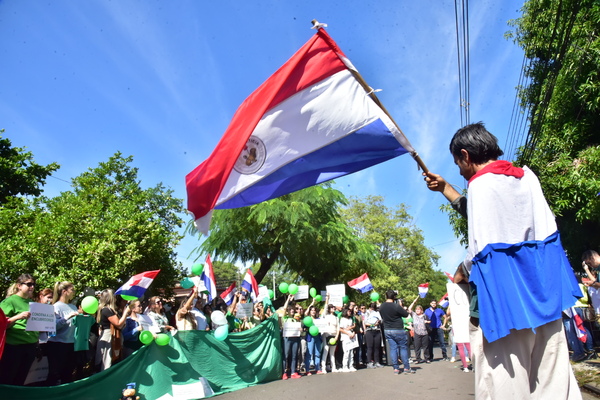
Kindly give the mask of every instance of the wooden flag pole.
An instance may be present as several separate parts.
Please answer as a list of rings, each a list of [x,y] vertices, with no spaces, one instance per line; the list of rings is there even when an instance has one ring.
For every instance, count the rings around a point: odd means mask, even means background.
[[[368,85],[364,79],[360,74],[354,67],[354,66],[345,62],[344,57],[340,57],[346,64],[348,68],[354,76],[364,89],[369,97],[379,106],[390,119],[397,129],[405,136],[401,129],[388,111],[378,98],[375,93],[374,89]],[[429,170],[416,151],[409,152],[413,158],[417,163],[417,165],[427,174]],[[313,25],[313,29],[319,30],[327,26],[326,24],[320,23],[315,19],[311,21]]]

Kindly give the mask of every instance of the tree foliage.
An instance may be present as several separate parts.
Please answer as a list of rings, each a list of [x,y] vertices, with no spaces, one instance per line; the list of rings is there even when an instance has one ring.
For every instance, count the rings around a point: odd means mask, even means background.
[[[600,245],[600,131],[600,2],[592,0],[530,0],[524,5],[522,17],[512,23],[515,29],[512,35],[517,43],[523,48],[530,63],[525,72],[531,82],[520,90],[522,105],[530,111],[530,130],[526,144],[520,149],[517,162],[522,165],[527,164],[539,177],[547,199],[556,216],[563,242],[573,266],[579,269],[581,253],[587,249],[597,249]]]
[[[430,290],[427,298],[424,303],[432,299],[439,299],[446,291],[445,284],[448,280],[443,273],[434,269],[437,264],[439,257],[424,245],[424,239],[421,231],[415,227],[405,205],[401,204],[392,208],[385,206],[383,197],[377,196],[368,196],[363,199],[351,198],[348,207],[343,210],[344,218],[359,238],[372,245],[377,249],[378,258],[384,267],[369,271],[369,276],[376,290],[382,293],[389,289],[398,290],[399,296],[403,298],[412,300],[418,293],[418,285],[430,281]]]
[[[339,207],[346,203],[346,199],[342,193],[331,188],[330,183],[312,187],[248,207],[215,211],[212,219],[210,235],[197,249],[198,254],[214,254],[216,258],[229,259],[251,264],[260,263],[260,268],[254,273],[259,284],[274,264],[279,264],[283,271],[295,272],[307,283],[315,287],[324,289],[325,285],[355,278],[358,272],[372,268],[377,265],[374,248],[356,237],[339,214]]]
[[[13,147],[11,141],[7,138],[1,137],[5,130],[0,130],[0,206],[6,206],[9,199],[21,195],[39,196],[42,191],[42,187],[46,179],[51,173],[59,168],[58,163],[52,163],[46,166],[40,165],[35,162],[32,153],[20,147]]]
[[[172,191],[161,184],[143,190],[137,177],[137,168],[131,167],[132,157],[125,158],[119,152],[107,161],[73,179],[71,191],[66,191],[53,198],[39,197],[15,209],[6,208],[0,209],[0,263],[3,267],[0,280],[3,289],[22,273],[32,273],[41,287],[53,285],[56,281],[65,280],[74,282],[80,290],[84,285],[97,289],[111,288],[116,289],[133,275],[147,270],[162,269],[152,287],[172,288],[172,283],[182,275],[181,268],[176,261],[173,248],[182,237],[176,230],[183,222],[179,215],[183,211],[182,200],[172,197]]]

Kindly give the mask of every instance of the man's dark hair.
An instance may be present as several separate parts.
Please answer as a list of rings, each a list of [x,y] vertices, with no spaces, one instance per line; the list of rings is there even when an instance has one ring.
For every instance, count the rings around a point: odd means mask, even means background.
[[[598,252],[597,252],[594,250],[586,250],[582,255],[582,261],[584,261],[584,262],[592,259],[598,256]]]
[[[468,125],[460,129],[454,134],[449,147],[453,156],[462,159],[461,149],[465,149],[469,154],[471,161],[476,164],[482,164],[491,160],[496,160],[504,154],[498,145],[498,140],[494,135],[487,131],[483,123],[480,122]]]
[[[397,294],[396,295],[396,291],[389,289],[391,290],[386,291],[386,299],[395,299]]]

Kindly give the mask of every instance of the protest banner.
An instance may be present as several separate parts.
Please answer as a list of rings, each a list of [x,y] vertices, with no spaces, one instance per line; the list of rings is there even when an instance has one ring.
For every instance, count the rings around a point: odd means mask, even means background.
[[[302,286],[298,286],[298,290],[294,297],[295,300],[301,300],[308,299],[309,297],[309,286],[307,285],[300,285]]]
[[[236,313],[236,317],[239,319],[248,318],[252,317],[253,307],[253,303],[238,303],[237,306]]]

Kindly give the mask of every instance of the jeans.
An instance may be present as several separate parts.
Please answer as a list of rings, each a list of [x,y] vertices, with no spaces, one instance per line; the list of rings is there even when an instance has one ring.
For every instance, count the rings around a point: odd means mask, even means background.
[[[321,371],[321,356],[322,340],[320,334],[316,336],[311,336],[306,342],[307,347],[304,360],[306,372],[308,372],[312,361],[315,367],[315,371]]]
[[[410,369],[408,353],[408,343],[407,332],[404,330],[391,330],[387,329],[389,330],[385,330],[385,337],[388,342],[390,352],[389,356],[392,362],[394,370],[399,370],[398,353],[400,351],[400,357],[404,366],[404,369]]]
[[[439,343],[440,347],[442,351],[442,357],[447,359],[447,351],[445,343],[444,334],[444,330],[441,328],[432,328],[429,334],[429,352],[432,359],[433,359],[433,348],[435,340],[437,339]]]
[[[297,357],[300,343],[300,337],[284,337],[284,361],[283,359],[284,367],[284,374],[288,366],[291,374],[296,372]]]

